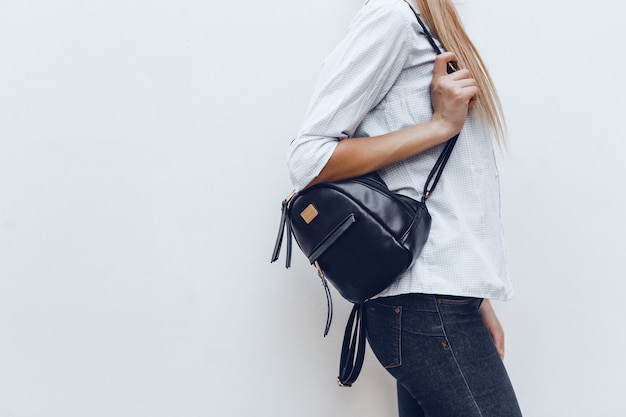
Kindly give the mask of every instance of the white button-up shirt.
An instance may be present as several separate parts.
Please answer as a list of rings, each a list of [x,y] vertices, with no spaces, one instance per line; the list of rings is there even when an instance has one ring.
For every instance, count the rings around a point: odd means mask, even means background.
[[[317,176],[332,154],[338,142],[343,138],[377,136],[430,120],[433,112],[430,99],[430,90],[435,54],[410,8],[403,0],[370,0],[360,10],[350,25],[347,35],[324,62],[320,77],[298,136],[289,146],[288,165],[293,184],[298,191]],[[512,298],[513,289],[501,222],[499,183],[491,132],[476,114],[470,114],[436,189],[426,203],[432,218],[432,226],[429,238],[420,256],[406,272],[379,296],[386,296],[410,293],[424,293],[479,297],[502,300]],[[391,190],[419,200],[427,176],[443,147],[439,145],[425,152],[386,167],[379,172]]]

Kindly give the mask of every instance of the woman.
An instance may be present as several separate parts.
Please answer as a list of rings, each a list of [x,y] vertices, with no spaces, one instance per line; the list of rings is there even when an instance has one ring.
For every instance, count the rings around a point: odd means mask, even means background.
[[[437,56],[408,4],[403,0],[369,0],[356,15],[345,38],[327,58],[300,132],[289,148],[288,161],[291,178],[297,191],[317,183],[351,178],[377,170],[391,190],[419,199],[427,176],[447,140],[460,132],[460,137],[436,190],[427,202],[433,221],[429,240],[415,263],[391,286],[365,304],[365,318],[368,341],[380,362],[397,380],[400,417],[414,416],[503,417],[522,415],[502,362],[504,351],[503,331],[489,300],[507,300],[513,295],[500,216],[499,183],[492,142],[503,139],[504,124],[497,95],[486,69],[459,21],[455,8],[448,0],[417,0],[413,5],[436,38],[450,51]],[[461,69],[449,75],[446,69],[453,60]]]

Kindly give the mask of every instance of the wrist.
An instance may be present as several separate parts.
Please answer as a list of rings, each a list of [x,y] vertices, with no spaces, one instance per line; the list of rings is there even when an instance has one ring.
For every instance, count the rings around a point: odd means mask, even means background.
[[[453,137],[460,132],[460,129],[448,120],[435,113],[428,123],[431,132],[430,136],[437,142],[434,144],[439,144],[444,142],[448,140]]]

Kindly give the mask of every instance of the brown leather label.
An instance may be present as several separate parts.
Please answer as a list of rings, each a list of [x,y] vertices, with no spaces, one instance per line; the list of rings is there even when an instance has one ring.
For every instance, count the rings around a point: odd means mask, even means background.
[[[304,220],[307,224],[309,224],[316,218],[319,213],[315,207],[314,208],[313,204],[309,204],[300,214],[300,215]]]

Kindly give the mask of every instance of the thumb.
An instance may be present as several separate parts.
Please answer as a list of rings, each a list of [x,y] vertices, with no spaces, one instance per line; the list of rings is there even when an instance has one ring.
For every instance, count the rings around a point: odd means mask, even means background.
[[[455,63],[451,65],[456,65],[457,58],[455,54],[451,52],[444,52],[436,56],[434,64],[433,73],[433,78],[444,76],[448,74],[449,63],[453,62]]]

